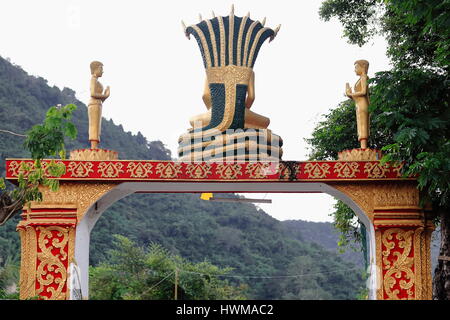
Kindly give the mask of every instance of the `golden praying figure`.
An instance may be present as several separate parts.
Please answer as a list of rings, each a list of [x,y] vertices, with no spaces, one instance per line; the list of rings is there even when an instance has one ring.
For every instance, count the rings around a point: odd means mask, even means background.
[[[102,111],[102,103],[109,97],[110,93],[110,88],[108,85],[103,92],[103,86],[97,79],[103,75],[103,64],[98,61],[94,61],[90,63],[91,74],[92,76],[90,86],[90,92],[91,98],[88,105],[89,131],[89,140],[91,143],[91,149],[97,149],[98,145],[100,141],[101,127]]]
[[[353,93],[349,83],[346,83],[346,95],[350,98],[354,100],[356,105],[356,115],[357,125],[358,139],[360,143],[362,149],[367,149],[367,146],[369,134],[369,105],[368,82],[368,77],[367,75],[369,66],[369,62],[366,60],[358,60],[354,62],[355,68],[355,73],[361,78],[356,82]]]

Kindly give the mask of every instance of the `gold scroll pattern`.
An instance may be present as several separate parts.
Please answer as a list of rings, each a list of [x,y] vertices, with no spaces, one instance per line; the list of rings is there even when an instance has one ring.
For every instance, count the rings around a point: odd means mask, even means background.
[[[396,172],[398,178],[402,177],[402,170],[404,166],[404,163],[397,163],[392,166],[393,168],[393,172]]]
[[[8,170],[13,177],[18,177],[20,173],[26,173],[26,171],[22,169],[22,162],[24,161],[12,161],[9,166],[8,169]],[[34,165],[31,163],[27,164],[31,167]]]
[[[286,180],[291,178],[292,177],[297,177],[301,170],[300,168],[300,164],[294,163],[292,165],[288,165],[286,162],[282,162],[278,164],[277,171],[279,174],[280,179],[282,179]]]
[[[304,168],[304,172],[308,174],[308,178],[317,179],[325,178],[329,173],[330,165],[326,163],[307,163]]]
[[[242,166],[238,164],[218,164],[216,170],[216,174],[218,174],[219,175],[221,179],[231,180],[232,179],[236,179],[238,175],[242,175]]]
[[[272,173],[271,172],[271,164],[269,163],[251,163],[247,165],[246,172],[252,179],[263,179],[268,177],[268,174]]]
[[[7,170],[9,171],[12,177],[18,177],[21,173],[26,178],[29,173],[29,172],[34,170],[35,166],[34,162],[26,161],[12,161],[9,165]],[[44,172],[44,175],[51,177],[52,175],[48,172],[49,162],[43,162],[42,161],[41,166]],[[22,166],[24,165],[28,166],[29,170],[24,170]],[[59,164],[63,164],[63,162],[61,161],[57,161],[54,163]]]
[[[364,172],[367,173],[367,177],[369,178],[373,178],[377,179],[384,178],[386,177],[386,173],[389,172],[389,167],[387,164],[383,165],[377,162],[368,162],[370,163],[366,163],[364,168],[365,168]]]
[[[414,257],[410,257],[413,246],[413,240],[414,230],[405,230],[398,228],[391,228],[384,231],[381,237],[381,241],[385,248],[381,253],[382,255],[382,259],[383,271],[385,271],[383,282],[383,289],[389,299],[396,300],[400,299],[399,295],[401,294],[400,289],[405,291],[406,291],[407,298],[401,298],[404,299],[414,299],[415,297],[414,293],[415,275],[413,269],[414,261]],[[399,288],[394,288],[397,284]]]
[[[112,162],[101,162],[98,167],[98,173],[100,173],[101,177],[104,178],[114,178],[118,177],[120,173],[123,173],[122,166],[123,168],[123,164],[119,162],[114,163]]]
[[[39,234],[38,241],[37,265],[36,274],[36,280],[39,285],[35,293],[43,299],[60,300],[66,299],[67,293],[67,270],[70,260],[74,257],[69,257],[69,247],[74,245],[74,239],[75,233],[72,227],[48,226],[44,227],[36,227]]]
[[[337,175],[337,177],[342,178],[356,178],[356,173],[360,172],[358,163],[354,162],[337,162],[334,167],[334,171]]]
[[[156,174],[159,174],[161,179],[162,178],[169,179],[173,179],[178,177],[178,174],[182,173],[181,168],[181,164],[173,163],[169,162],[167,163],[159,163],[156,167]]]
[[[127,172],[129,172],[131,177],[136,178],[145,178],[152,174],[152,164],[148,163],[136,162],[138,163],[132,162],[130,162],[127,167]]]
[[[202,179],[207,178],[211,173],[212,175],[211,169],[211,165],[206,163],[192,163],[194,164],[189,164],[186,168],[186,172],[191,178],[198,179]]]
[[[88,177],[90,172],[93,172],[93,166],[92,162],[70,162],[68,166],[68,172],[71,172],[71,177],[75,177],[79,178]]]

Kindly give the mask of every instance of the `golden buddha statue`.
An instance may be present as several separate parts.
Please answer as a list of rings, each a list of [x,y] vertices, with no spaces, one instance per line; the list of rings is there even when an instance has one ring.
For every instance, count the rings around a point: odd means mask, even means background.
[[[103,92],[103,86],[98,80],[103,74],[103,64],[98,61],[93,61],[90,65],[91,74],[92,76],[90,86],[90,94],[91,98],[88,105],[89,131],[89,140],[91,143],[91,149],[97,149],[100,141],[101,128],[102,110],[102,103],[109,97],[110,93],[110,88],[108,85]]]
[[[250,110],[251,107],[255,99],[255,87],[254,80],[255,76],[252,70],[247,89],[247,95],[245,101],[244,128],[267,129],[270,123],[270,119],[264,116],[258,114]],[[190,123],[194,128],[194,125],[199,123],[203,126],[207,126],[211,120],[211,108],[212,102],[211,93],[208,81],[206,78],[204,89],[204,92],[202,98],[208,111],[205,113],[195,116],[190,119]]]
[[[213,160],[249,160],[250,158],[260,160],[279,160],[282,153],[281,147],[282,141],[280,137],[272,133],[268,128],[270,122],[269,118],[258,114],[250,110],[255,98],[255,75],[253,68],[260,48],[267,39],[273,40],[276,36],[280,27],[273,29],[264,26],[265,18],[262,22],[251,20],[249,14],[243,17],[234,16],[233,6],[229,16],[215,16],[211,19],[203,19],[197,24],[186,27],[183,22],[183,27],[185,34],[188,38],[193,35],[197,41],[200,49],[206,74],[206,79],[202,98],[208,112],[192,117],[189,121],[192,127],[179,138],[178,159],[184,161]]]
[[[356,115],[357,125],[358,139],[360,143],[361,149],[368,149],[369,125],[369,102],[368,77],[367,75],[369,66],[369,62],[366,60],[358,60],[354,63],[355,67],[355,73],[361,78],[356,82],[353,93],[349,83],[346,83],[346,95],[350,98],[354,100],[356,105]]]

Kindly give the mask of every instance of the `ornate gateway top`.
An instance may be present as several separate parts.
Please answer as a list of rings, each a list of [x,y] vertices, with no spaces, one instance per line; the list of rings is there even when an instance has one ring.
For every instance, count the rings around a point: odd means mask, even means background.
[[[185,27],[185,34],[189,38],[191,34],[196,38],[201,51],[204,65],[206,69],[213,67],[222,67],[232,65],[253,68],[259,51],[262,45],[269,37],[271,42],[278,33],[280,26],[273,30],[267,27],[264,27],[265,19],[261,22],[252,20],[248,14],[244,17],[238,17],[234,15],[234,9],[232,8],[230,15],[225,17],[220,16],[203,20],[198,24]]]

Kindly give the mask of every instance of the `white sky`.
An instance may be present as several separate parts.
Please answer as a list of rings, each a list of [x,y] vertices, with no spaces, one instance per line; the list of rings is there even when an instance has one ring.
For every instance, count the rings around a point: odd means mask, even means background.
[[[316,0],[290,1],[245,0],[223,1],[202,0],[122,1],[42,0],[38,1],[2,0],[0,7],[0,55],[18,65],[30,74],[40,76],[59,88],[68,87],[76,91],[79,99],[85,103],[89,100],[90,62],[96,59],[104,63],[104,74],[100,81],[111,88],[111,96],[104,104],[102,116],[124,126],[125,131],[140,132],[150,140],[162,140],[176,157],[177,138],[189,128],[189,117],[207,111],[201,100],[205,75],[199,49],[194,38],[187,40],[182,32],[181,19],[188,25],[198,22],[198,13],[211,18],[211,9],[218,15],[228,16],[232,2],[235,6],[235,15],[244,16],[249,10],[253,19],[261,20],[267,16],[266,26],[274,28],[281,23],[281,29],[274,42],[263,44],[254,68],[256,79],[256,99],[251,110],[271,118],[270,129],[284,139],[283,160],[306,160],[308,153],[304,139],[309,137],[320,116],[344,99],[345,82],[354,84],[357,79],[353,71],[353,62],[358,59],[367,59],[370,63],[369,76],[389,68],[388,60],[385,55],[385,41],[379,38],[362,48],[348,44],[342,37],[342,28],[337,21],[325,22],[319,19],[318,11],[321,1]],[[253,194],[247,196],[272,199],[274,203],[258,205],[277,219],[299,219],[313,221],[332,221],[328,215],[332,210],[333,198],[324,194],[278,194],[258,195]]]

